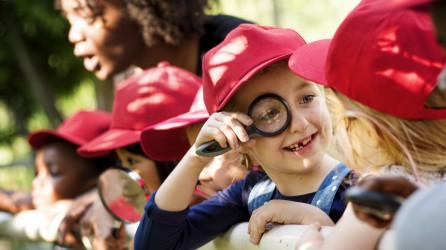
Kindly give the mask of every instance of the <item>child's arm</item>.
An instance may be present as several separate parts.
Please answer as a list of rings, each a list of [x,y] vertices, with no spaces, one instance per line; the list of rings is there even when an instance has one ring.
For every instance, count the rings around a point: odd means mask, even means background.
[[[357,218],[350,204],[349,204],[345,212],[341,218],[333,228],[329,235],[325,239],[321,237],[316,237],[320,232],[320,226],[312,225],[303,233],[295,248],[296,250],[307,249],[305,250],[328,249],[333,250],[337,249],[348,250],[355,250],[359,249],[364,250],[374,250],[381,236],[385,230],[373,227]]]
[[[289,224],[309,224],[314,222],[318,222],[323,225],[328,226],[333,226],[334,224],[330,217],[320,209],[312,205],[304,203],[284,200],[272,200],[254,211],[250,219],[248,227],[248,232],[250,235],[251,243],[258,245],[262,236],[262,235],[266,230],[266,224],[272,222],[272,223]]]
[[[0,211],[7,212],[12,214],[16,214],[22,211],[34,209],[34,207],[32,203],[32,197],[30,193],[17,191],[10,191],[0,190]]]
[[[242,193],[244,182],[236,183],[229,188],[208,200],[189,208],[189,203],[200,173],[211,158],[199,156],[194,152],[197,146],[214,139],[223,147],[230,145],[235,148],[238,143],[238,138],[246,136],[243,141],[247,140],[247,134],[239,120],[243,120],[243,124],[250,125],[250,118],[245,115],[232,113],[233,117],[225,114],[217,113],[212,115],[203,127],[198,136],[195,143],[173,171],[163,183],[158,191],[151,196],[145,207],[145,212],[136,232],[134,240],[136,249],[147,249],[155,247],[159,249],[196,249],[239,222],[248,220],[249,214],[244,206]],[[243,146],[253,145],[253,140]]]
[[[197,138],[195,143],[164,182],[156,193],[155,200],[156,205],[161,209],[168,211],[181,211],[187,208],[201,172],[211,158],[197,155],[194,151],[202,144],[212,140],[216,140],[223,147],[231,146],[231,148],[236,149],[240,148],[239,141],[243,142],[247,142],[249,138],[243,126],[244,125],[249,126],[253,122],[247,115],[239,113],[219,113],[214,113],[203,126]]]

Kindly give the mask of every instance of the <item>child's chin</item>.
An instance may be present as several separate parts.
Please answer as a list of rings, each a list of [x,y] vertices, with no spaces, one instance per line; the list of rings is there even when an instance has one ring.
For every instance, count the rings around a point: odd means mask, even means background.
[[[50,207],[50,205],[45,202],[41,201],[43,202],[34,202],[34,208],[37,210],[41,210],[45,211],[49,209]]]

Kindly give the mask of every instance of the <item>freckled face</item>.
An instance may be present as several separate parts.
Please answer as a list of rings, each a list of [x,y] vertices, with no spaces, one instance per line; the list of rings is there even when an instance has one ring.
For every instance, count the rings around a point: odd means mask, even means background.
[[[82,158],[76,154],[77,146],[61,141],[48,144],[37,151],[35,160],[36,170],[36,176],[33,180],[32,187],[32,194],[34,206],[38,209],[42,209],[47,207],[62,199],[71,199],[87,191],[95,186],[97,176],[92,176],[90,168],[94,166],[89,159]]]
[[[139,174],[144,181],[148,188],[150,193],[154,192],[154,191],[160,187],[161,183],[156,167],[155,162],[148,158],[141,155],[132,153],[127,150],[123,148],[118,148],[120,149],[115,150],[116,153],[121,162],[122,166],[132,170]]]
[[[142,59],[142,52],[145,46],[139,27],[136,23],[126,19],[126,15],[118,4],[112,1],[102,0],[97,0],[97,7],[100,11],[96,13],[86,5],[85,1],[81,0],[62,0],[61,3],[62,12],[70,23],[69,41],[74,44],[74,56],[83,58],[84,66],[87,70],[95,73],[96,77],[103,80],[108,79],[128,68],[133,65],[137,65]]]
[[[320,87],[313,83],[308,82],[291,72],[286,65],[278,65],[276,64],[264,73],[256,75],[241,87],[233,97],[237,106],[237,110],[246,114],[251,103],[259,96],[269,93],[275,94],[281,97],[287,101],[291,110],[291,121],[287,129],[279,135],[272,137],[256,137],[256,144],[249,152],[255,161],[259,163],[262,167],[270,176],[279,174],[305,173],[311,171],[319,166],[323,158],[326,154],[327,148],[330,143],[332,132],[332,122],[322,93]]]

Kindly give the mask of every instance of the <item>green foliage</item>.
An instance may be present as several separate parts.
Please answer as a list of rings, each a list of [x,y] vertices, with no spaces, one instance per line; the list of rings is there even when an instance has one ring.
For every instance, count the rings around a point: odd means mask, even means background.
[[[35,174],[34,169],[24,165],[14,165],[16,166],[4,167],[0,168],[0,189],[7,190],[32,191],[31,190],[32,181]]]
[[[92,77],[83,68],[80,60],[75,58],[72,53],[73,47],[68,41],[67,36],[69,27],[67,21],[63,19],[58,11],[54,10],[52,1],[4,0],[0,0],[0,102],[7,110],[8,119],[2,121],[0,125],[0,144],[10,144],[15,136],[25,136],[29,131],[28,125],[35,115],[43,112],[42,105],[36,98],[36,91],[29,82],[35,80],[29,78],[23,70],[23,60],[30,64],[49,91],[53,92],[56,97],[63,98],[71,95],[85,78]],[[42,123],[49,127],[48,121],[56,117],[43,116],[47,121]],[[17,43],[23,43],[24,49],[17,47]],[[13,38],[14,34],[18,38],[18,42]],[[20,53],[24,53],[27,57],[23,57]],[[53,97],[49,93],[48,98]]]

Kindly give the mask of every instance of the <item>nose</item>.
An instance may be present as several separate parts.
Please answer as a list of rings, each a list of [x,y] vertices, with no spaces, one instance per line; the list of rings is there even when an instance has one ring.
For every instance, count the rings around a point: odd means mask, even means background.
[[[32,182],[32,188],[35,189],[41,187],[42,185],[43,180],[42,175],[38,174],[39,175],[36,175]]]
[[[199,176],[199,181],[208,181],[208,182],[212,180],[212,174],[210,170],[210,167],[208,166],[206,166],[201,172]]]
[[[295,109],[291,111],[292,115],[290,123],[290,132],[294,133],[298,132],[302,132],[306,130],[308,128],[309,124],[308,120],[306,118],[306,113],[302,112],[298,110]]]
[[[82,21],[78,20],[73,22],[72,22],[70,27],[68,35],[68,39],[70,42],[71,43],[75,44],[83,40],[84,38],[83,32],[83,28],[85,25]]]

